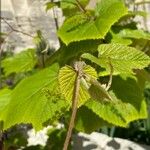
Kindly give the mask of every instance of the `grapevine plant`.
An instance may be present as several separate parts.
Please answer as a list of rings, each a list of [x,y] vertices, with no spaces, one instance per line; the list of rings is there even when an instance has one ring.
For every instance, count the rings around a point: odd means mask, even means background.
[[[18,75],[19,77],[13,86],[2,85],[0,92],[0,114],[1,132],[8,129],[14,125],[23,123],[30,124],[37,130],[41,129],[45,126],[59,123],[63,124],[67,132],[63,147],[60,149],[67,150],[70,142],[73,130],[76,132],[82,131],[88,133],[97,130],[103,126],[114,126],[127,127],[130,122],[138,119],[147,118],[147,109],[145,100],[143,95],[143,91],[146,81],[150,80],[147,72],[150,62],[149,51],[149,46],[150,34],[146,31],[142,30],[138,30],[133,18],[137,15],[143,15],[143,13],[129,11],[123,0],[99,0],[92,8],[89,4],[89,0],[61,0],[63,1],[51,2],[46,3],[46,10],[54,9],[56,7],[60,7],[65,17],[65,21],[59,28],[57,23],[58,30],[57,33],[61,47],[56,51],[52,51],[45,41],[40,30],[34,38],[36,47],[25,50],[13,56],[3,59],[1,65],[3,73],[3,78],[7,78],[12,75]],[[142,44],[137,41],[143,41]]]

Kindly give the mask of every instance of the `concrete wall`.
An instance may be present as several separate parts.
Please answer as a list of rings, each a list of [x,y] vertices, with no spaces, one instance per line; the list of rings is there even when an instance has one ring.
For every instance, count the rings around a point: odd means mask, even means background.
[[[22,31],[30,34],[33,35],[35,34],[37,30],[41,30],[44,36],[49,42],[51,46],[57,48],[59,47],[58,40],[56,34],[56,32],[53,11],[49,11],[47,14],[45,11],[45,7],[44,5],[46,1],[42,0],[2,0],[1,5],[1,16],[5,18],[9,24],[15,28]],[[8,48],[9,47],[11,43],[11,47],[17,49],[17,51],[19,51],[27,47],[33,47],[33,41],[31,37],[24,35],[20,33],[13,32],[8,38],[7,40],[8,44],[4,45]],[[3,32],[7,32],[7,34],[10,30],[10,29],[7,24],[2,21],[1,20],[2,26],[1,31]],[[61,11],[59,9],[55,9],[55,10],[59,16],[59,17],[62,21]]]

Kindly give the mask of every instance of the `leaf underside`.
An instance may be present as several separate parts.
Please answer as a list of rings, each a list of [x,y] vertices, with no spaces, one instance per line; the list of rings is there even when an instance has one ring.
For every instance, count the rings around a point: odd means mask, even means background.
[[[61,92],[70,103],[72,103],[72,98],[74,87],[75,81],[77,74],[75,70],[72,67],[68,66],[64,66],[66,67],[62,67],[59,72],[59,84]],[[80,82],[79,98],[78,105],[79,106],[83,105],[90,97],[90,96],[86,88],[82,82]],[[95,70],[91,67],[87,65],[86,65],[83,70],[85,73],[95,78],[97,77],[97,74]]]

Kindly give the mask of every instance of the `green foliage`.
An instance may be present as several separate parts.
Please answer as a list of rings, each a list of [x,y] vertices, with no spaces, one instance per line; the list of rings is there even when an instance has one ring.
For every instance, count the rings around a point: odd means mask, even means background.
[[[76,0],[60,0],[62,1],[52,2],[47,2],[46,5],[46,11],[47,11],[54,7],[55,6],[60,7],[62,9],[63,13],[64,16],[68,17],[72,16],[77,13],[82,13],[78,11],[81,9],[78,7],[79,5]],[[86,7],[87,3],[88,5],[89,0],[80,0],[80,5],[81,3],[82,7]]]
[[[147,83],[145,88],[144,93],[147,103],[148,114],[148,118],[143,120],[143,119],[132,122],[128,125],[128,128],[116,127],[109,128],[107,127],[101,129],[101,132],[108,135],[108,136],[115,137],[124,138],[133,141],[143,144],[145,144],[149,145],[150,141],[150,135],[149,137],[150,132],[150,81],[148,78],[150,78],[150,76],[148,76],[146,75],[144,70],[138,70],[138,75],[142,76],[143,79],[141,80],[140,85],[146,82],[148,82]]]
[[[60,2],[60,6],[62,9],[64,16],[68,17],[72,16],[77,13],[78,14],[82,13],[82,10],[80,10],[78,2],[75,0],[63,0]],[[85,8],[89,1],[90,0],[80,0],[80,4],[81,4],[83,8]]]
[[[145,118],[147,117],[146,104],[144,100],[143,94],[136,81],[135,77],[123,76],[117,76],[113,78],[113,82],[112,87],[110,92],[109,92],[112,98],[112,99],[116,99],[116,102],[114,103],[104,103],[99,100],[99,102],[90,100],[86,104],[86,106],[94,112],[103,119],[110,123],[115,125],[120,126],[126,127],[130,121],[132,121],[141,118]]]
[[[62,45],[60,49],[55,52],[46,63],[48,64],[46,65],[50,65],[55,62],[59,62],[60,66],[62,66],[66,64],[69,64],[74,60],[78,59],[82,53],[83,54],[85,52],[89,52],[94,53],[98,47],[98,45],[102,42],[99,40],[84,40],[86,41],[74,42],[70,43],[68,46],[64,45]]]
[[[59,68],[57,64],[54,64],[54,65],[43,70],[29,77],[22,80],[15,88],[12,93],[11,101],[10,102],[7,108],[1,115],[0,113],[0,118],[4,120],[4,129],[6,129],[12,126],[13,125],[20,123],[32,123],[35,128],[37,129],[41,129],[43,123],[52,118],[55,117],[56,113],[60,113],[64,110],[62,109],[67,107],[67,105],[64,100],[61,96],[57,91],[58,85],[57,80],[57,76]]]
[[[101,85],[97,80],[91,79],[90,81],[91,85],[89,89],[88,90],[90,94],[91,98],[96,99],[94,100],[99,100],[100,97],[100,100],[105,102],[108,101],[113,101],[111,97],[105,88],[106,88],[105,85]]]
[[[0,91],[0,113],[2,113],[4,109],[7,105],[9,103],[11,94],[11,90],[6,88],[1,90]]]
[[[27,143],[27,138],[28,136],[26,130],[27,132],[27,129],[25,130],[23,125],[19,126],[18,124],[18,126],[14,126],[7,131],[7,133],[5,133],[7,137],[5,141],[4,140],[5,150],[14,149],[18,149],[22,147],[27,145],[28,141]]]
[[[66,130],[62,129],[56,129],[54,128],[52,129],[48,132],[49,138],[47,142],[47,146],[43,149],[48,150],[58,150],[62,149],[66,134]]]
[[[138,30],[124,29],[125,30],[121,30],[121,32],[119,34],[121,37],[126,38],[141,39],[150,40],[150,33],[146,32],[145,32],[142,30]]]
[[[6,76],[12,73],[19,73],[24,72],[31,71],[37,62],[37,59],[35,55],[35,49],[29,49],[25,50],[17,54],[12,57],[7,58],[2,61],[2,66],[4,70],[4,72]]]
[[[34,42],[36,45],[36,53],[39,55],[43,53],[48,50],[49,47],[48,46],[45,39],[44,38],[41,31],[39,30],[38,29],[36,36],[34,38]]]
[[[72,97],[74,88],[74,84],[76,79],[77,74],[75,70],[71,67],[70,66],[66,66],[62,68],[61,69],[59,73],[59,83],[61,92],[61,94],[62,92],[66,99],[67,100],[72,103]],[[84,104],[90,97],[89,93],[87,91],[85,83],[86,84],[87,84],[85,80],[85,79],[82,78],[81,82],[82,81],[80,85],[79,96],[78,106],[80,106]],[[98,77],[96,72],[92,67],[88,66],[84,66],[83,71],[89,75],[90,76],[94,78]]]
[[[64,22],[58,31],[60,45],[59,49],[48,56],[50,47],[39,29],[34,39],[35,49],[28,49],[7,59],[7,55],[3,56],[2,65],[0,69],[3,76],[0,79],[0,84],[5,88],[0,90],[0,124],[4,130],[9,128],[17,124],[24,123],[31,124],[37,130],[47,125],[53,125],[56,123],[62,123],[66,127],[62,130],[58,130],[54,129],[49,132],[49,139],[46,147],[27,147],[24,149],[58,149],[62,148],[67,127],[69,122],[67,117],[70,116],[70,108],[75,87],[78,71],[73,64],[83,61],[84,65],[80,79],[79,99],[77,115],[75,126],[75,130],[89,133],[104,126],[116,126],[127,127],[130,122],[138,119],[147,118],[147,109],[143,93],[145,86],[145,82],[150,81],[149,74],[149,69],[150,59],[148,50],[149,46],[150,34],[143,30],[138,30],[136,24],[133,20],[134,16],[139,15],[143,16],[146,14],[139,12],[129,12],[124,4],[123,0],[99,0],[94,8],[87,7],[90,0],[61,0],[63,1],[46,2],[46,11],[56,6],[62,9],[63,14],[66,18]],[[12,78],[15,80],[15,84],[11,86],[11,90],[6,88],[6,82]],[[112,85],[108,76],[112,77]],[[110,84],[110,89],[105,86]],[[99,73],[99,79],[97,73]],[[131,45],[132,47],[126,46]]]
[[[132,40],[127,38],[123,38],[119,33],[115,33],[112,29],[110,32],[111,37],[110,42],[113,43],[117,43],[127,45],[131,45],[132,44]]]
[[[150,58],[145,53],[135,49],[136,48],[125,46],[126,45],[114,44],[103,44],[99,46],[98,50],[99,54],[98,53],[98,58],[90,54],[83,54],[82,57],[90,60],[100,66],[104,68],[105,68],[109,75],[110,71],[110,63],[112,66],[115,74],[116,73],[133,73],[133,69],[142,69],[146,67],[150,64]]]
[[[97,115],[91,110],[87,108],[89,107],[83,106],[81,107],[80,107],[77,113],[76,124],[75,129],[81,132],[91,133],[92,132],[95,130],[99,129],[101,127],[106,125],[109,126],[109,123],[105,121]],[[90,119],[90,126],[89,123],[89,117]]]
[[[94,16],[92,15],[83,14],[75,15],[72,17],[67,19],[59,30],[58,33],[58,35],[65,44],[69,44],[70,42],[83,40],[92,39],[100,39],[104,38],[104,37],[109,30],[112,25],[119,20],[119,18],[126,14],[127,12],[127,10],[123,4],[120,0],[110,0],[104,1],[106,0],[101,0],[98,4],[96,10],[95,9],[95,14]]]

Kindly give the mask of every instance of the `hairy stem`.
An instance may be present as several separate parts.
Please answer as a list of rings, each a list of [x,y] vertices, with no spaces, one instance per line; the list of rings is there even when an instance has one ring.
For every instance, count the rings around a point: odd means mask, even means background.
[[[79,0],[76,0],[77,5],[80,10],[84,13],[86,13],[86,11],[84,7],[84,5],[83,7]]]
[[[67,150],[69,145],[70,140],[74,126],[76,116],[77,110],[78,99],[79,95],[80,81],[82,75],[80,74],[82,74],[80,69],[76,68],[79,69],[75,71],[77,71],[77,74],[74,87],[72,101],[72,112],[70,121],[68,129],[66,138],[64,144],[63,150]]]
[[[111,60],[109,59],[110,72],[110,75],[108,83],[106,88],[107,92],[111,86],[112,82],[113,71],[113,67],[111,63]]]

